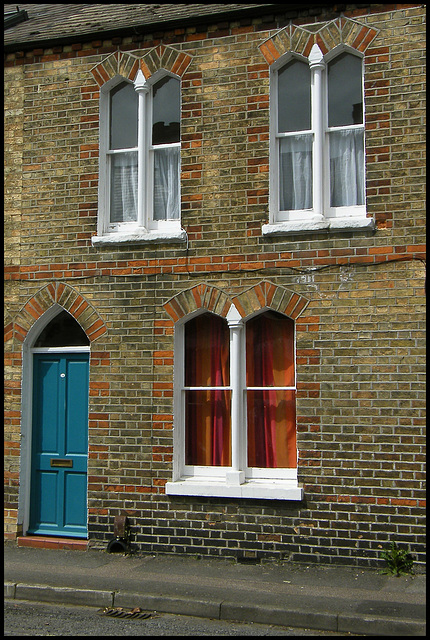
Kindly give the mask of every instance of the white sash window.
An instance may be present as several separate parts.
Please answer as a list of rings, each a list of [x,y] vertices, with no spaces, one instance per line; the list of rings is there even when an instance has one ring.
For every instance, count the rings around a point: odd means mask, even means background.
[[[157,240],[174,241],[183,239],[184,233],[180,225],[180,80],[175,76],[162,71],[156,73],[147,82],[140,70],[133,84],[118,76],[104,85],[101,90],[99,213],[98,235],[93,238],[93,244],[109,242]]]
[[[187,495],[267,499],[302,500],[303,490],[297,480],[295,340],[294,320],[268,309],[247,318],[245,323],[233,303],[225,319],[207,311],[185,318],[175,326],[174,444],[173,479],[165,485],[167,495]]]
[[[365,189],[363,79],[362,58],[346,49],[339,50],[324,58],[318,46],[314,45],[308,58],[288,54],[271,66],[271,119],[270,223],[263,226],[263,233],[270,234],[336,228],[367,227],[373,224],[366,216]]]

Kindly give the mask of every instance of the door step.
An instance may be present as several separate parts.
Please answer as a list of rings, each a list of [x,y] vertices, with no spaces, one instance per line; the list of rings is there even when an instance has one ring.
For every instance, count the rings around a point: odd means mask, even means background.
[[[43,536],[21,536],[17,538],[17,547],[24,547],[52,549],[75,550],[79,550],[86,551],[88,548],[88,540],[84,539],[78,539]]]

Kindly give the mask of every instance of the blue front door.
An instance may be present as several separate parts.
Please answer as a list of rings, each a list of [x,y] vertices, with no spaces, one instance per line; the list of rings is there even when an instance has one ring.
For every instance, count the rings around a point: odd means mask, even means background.
[[[87,470],[88,436],[89,353],[55,353],[46,354],[38,353],[33,355],[33,416],[30,524],[29,533],[76,537],[87,537]]]

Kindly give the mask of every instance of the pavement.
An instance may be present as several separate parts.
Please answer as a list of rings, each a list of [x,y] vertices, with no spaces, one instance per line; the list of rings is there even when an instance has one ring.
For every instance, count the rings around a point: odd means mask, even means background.
[[[7,541],[4,546],[4,574],[5,598],[99,607],[121,607],[218,619],[250,622],[359,635],[402,636],[425,636],[426,586],[425,575],[419,574],[397,577],[381,574],[380,570],[328,565],[267,562],[256,564],[244,564],[225,559],[202,559],[171,554],[157,555],[110,553],[102,549],[73,550],[19,547],[15,542]]]

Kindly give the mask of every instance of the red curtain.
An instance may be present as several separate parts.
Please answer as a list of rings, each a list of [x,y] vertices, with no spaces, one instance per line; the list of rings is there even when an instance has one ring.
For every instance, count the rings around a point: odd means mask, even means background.
[[[296,431],[295,390],[274,390],[269,387],[295,386],[294,365],[294,323],[291,319],[273,312],[266,312],[255,317],[246,324],[246,379],[247,387],[268,387],[261,390],[247,390],[248,454],[248,466],[267,468],[296,468]]]
[[[186,390],[185,395],[186,443],[185,452],[186,464],[195,465],[204,465],[229,466],[231,462],[231,411],[230,402],[231,392],[227,389],[202,389],[198,390]],[[229,386],[229,329],[226,321],[212,314],[206,313],[189,320],[185,327],[185,387]]]

